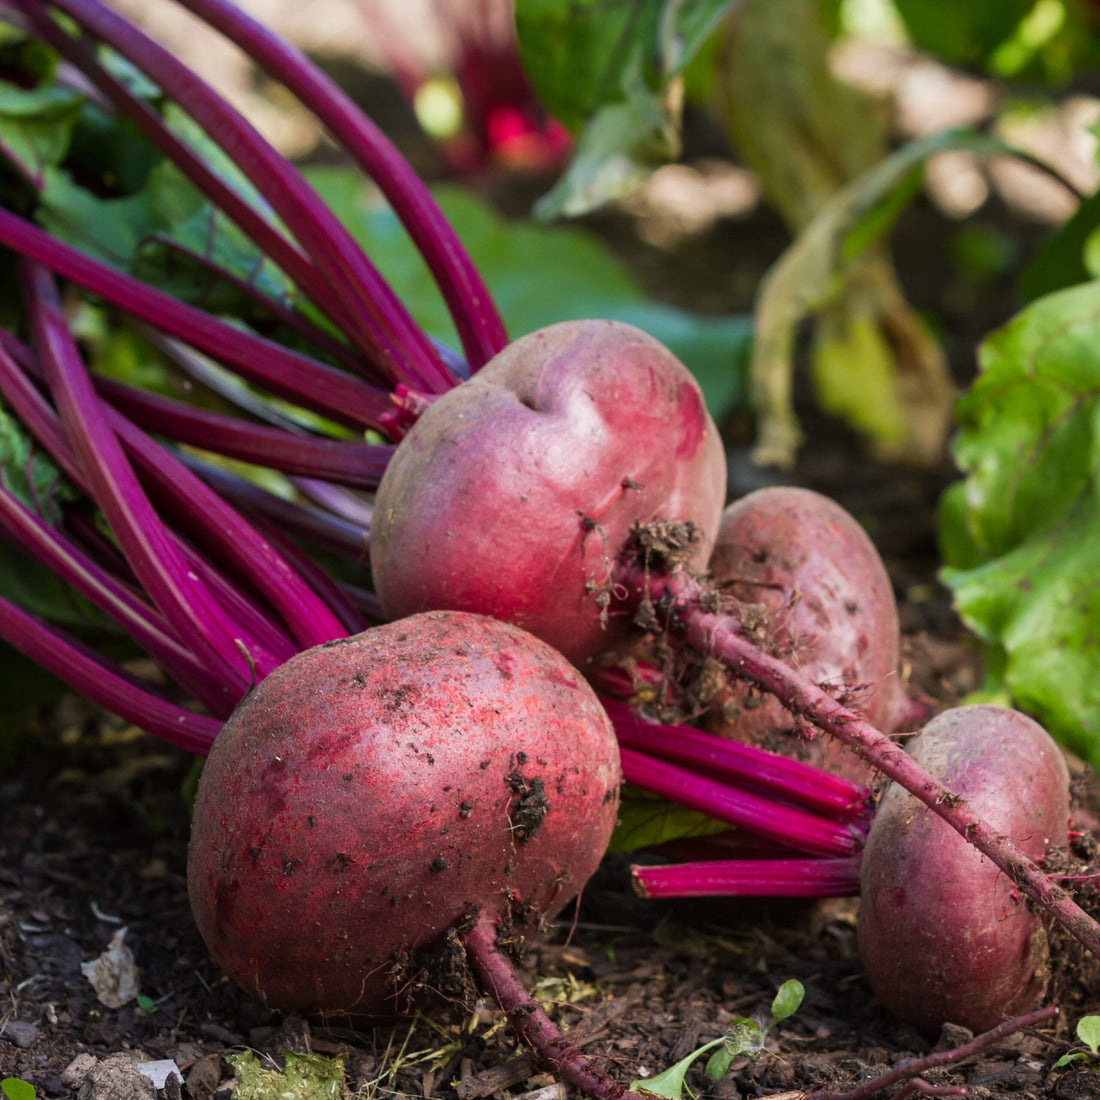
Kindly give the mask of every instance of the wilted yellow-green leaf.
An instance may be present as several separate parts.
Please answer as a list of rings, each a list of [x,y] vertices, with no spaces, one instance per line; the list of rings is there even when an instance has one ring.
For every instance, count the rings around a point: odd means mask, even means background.
[[[233,1093],[234,1100],[331,1100],[344,1096],[344,1061],[341,1057],[327,1058],[315,1055],[299,1055],[289,1051],[285,1053],[285,1071],[264,1067],[252,1050],[226,1057],[238,1076],[239,1082]]]

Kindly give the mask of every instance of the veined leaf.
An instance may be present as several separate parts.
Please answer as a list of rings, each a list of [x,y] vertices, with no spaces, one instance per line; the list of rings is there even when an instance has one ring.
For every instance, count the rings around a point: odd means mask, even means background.
[[[712,836],[728,830],[729,826],[703,814],[685,808],[633,787],[624,787],[617,825],[610,844],[610,850],[628,852],[654,847],[672,840]]]
[[[5,82],[0,82],[0,155],[34,186],[39,188],[47,170],[59,163],[68,150],[72,131],[83,104],[83,97],[74,91],[55,85],[27,89]]]
[[[561,0],[515,0],[515,16],[522,60],[545,108],[569,128],[577,132],[602,107],[625,99],[624,85],[628,78],[642,80],[651,91],[660,91],[687,66],[731,4],[729,0]]]
[[[680,77],[732,4],[725,0],[516,0],[515,13],[521,57],[529,77],[545,108],[578,136],[576,151],[563,177],[535,209],[545,218],[584,213],[634,189],[658,165],[679,155]]]
[[[1036,716],[1058,739],[1096,766],[1100,760],[1100,453],[1100,281],[1054,293],[1035,302],[987,340],[981,351],[982,374],[956,408],[960,428],[954,457],[967,478],[940,510],[941,538],[946,564],[942,577],[952,589],[959,612],[968,625],[1003,657],[1003,683],[1016,705]]]

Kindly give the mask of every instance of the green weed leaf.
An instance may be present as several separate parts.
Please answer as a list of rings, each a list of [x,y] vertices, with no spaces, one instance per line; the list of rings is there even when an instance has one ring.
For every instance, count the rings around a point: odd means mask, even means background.
[[[728,1071],[736,1054],[726,1045],[723,1045],[716,1050],[707,1061],[704,1072],[708,1079],[716,1082],[722,1079]]]
[[[1074,1052],[1062,1056],[1054,1063],[1052,1068],[1059,1068],[1078,1060],[1087,1059],[1088,1055],[1083,1052]]]
[[[1086,1015],[1078,1021],[1076,1032],[1077,1036],[1089,1049],[1093,1055],[1097,1055],[1100,1050],[1100,1016],[1094,1015]]]
[[[27,1082],[19,1078],[8,1077],[0,1081],[0,1091],[7,1100],[35,1100],[36,1094],[35,1088]]]
[[[762,1051],[766,1032],[762,1030],[756,1021],[746,1017],[735,1019],[724,1037],[725,1049],[730,1052],[731,1058],[746,1055],[754,1057]]]
[[[795,979],[789,979],[781,985],[773,1001],[771,1008],[771,1020],[768,1027],[768,1031],[778,1022],[788,1018],[796,1012],[803,1002],[805,991],[802,983]]]
[[[686,1087],[685,1078],[688,1070],[693,1062],[705,1052],[723,1043],[725,1039],[719,1038],[704,1045],[691,1053],[663,1072],[653,1077],[636,1080],[629,1085],[630,1090],[657,1097],[663,1097],[669,1100],[680,1100]]]

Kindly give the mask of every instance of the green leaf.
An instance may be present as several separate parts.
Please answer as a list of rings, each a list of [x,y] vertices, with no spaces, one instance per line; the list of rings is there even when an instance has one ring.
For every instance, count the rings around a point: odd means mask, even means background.
[[[1088,1055],[1083,1052],[1076,1052],[1063,1055],[1054,1063],[1052,1068],[1059,1068],[1078,1060],[1087,1059]]]
[[[755,1058],[762,1051],[766,1032],[761,1030],[759,1024],[754,1020],[746,1017],[742,1017],[734,1020],[724,1037],[725,1048],[735,1057],[745,1055]]]
[[[191,257],[199,257],[237,279],[247,282],[273,299],[286,300],[295,294],[291,283],[234,224],[214,209],[172,163],[160,162],[148,174],[145,185],[135,194],[103,198],[78,185],[66,171],[52,170],[46,174],[38,215],[39,223],[56,236],[170,294],[188,301],[199,301],[213,312],[248,312],[252,304],[236,287],[212,274],[208,266]]]
[[[515,0],[515,18],[522,62],[545,108],[575,133],[602,107],[626,98],[625,84],[639,79],[652,91],[660,91],[687,66],[731,6],[730,0],[547,0]]]
[[[623,792],[617,824],[608,850],[630,852],[654,847],[675,839],[700,838],[727,831],[729,827],[713,818],[667,801],[633,787],[625,786]]]
[[[79,495],[41,448],[34,446],[22,424],[0,403],[0,484],[25,506],[49,524],[57,523],[62,505],[76,499]],[[6,541],[0,541],[0,595],[29,611],[58,623],[91,625],[105,622],[86,600],[79,596],[52,571],[20,548]]]
[[[953,453],[966,480],[941,513],[946,583],[952,588],[959,614],[981,639],[1003,652],[1003,683],[1016,705],[1034,715],[1054,736],[1096,766],[1100,763],[1100,599],[1095,550],[1100,533],[1100,282],[1063,290],[1036,301],[986,341],[981,350],[981,375],[957,407],[959,430]]]
[[[588,232],[577,227],[505,220],[476,195],[458,187],[441,187],[434,192],[446,217],[459,233],[476,266],[486,280],[513,338],[555,322],[597,317],[623,321],[640,327],[670,348],[697,377],[711,412],[718,419],[745,401],[744,381],[752,339],[751,321],[743,316],[703,316],[651,301],[627,267]],[[342,168],[310,168],[306,177],[370,255],[417,321],[431,334],[454,347],[458,336],[428,271],[389,208],[359,174]]]
[[[1076,1029],[1077,1036],[1089,1049],[1094,1056],[1100,1051],[1100,1016],[1094,1015],[1086,1015],[1079,1020]]]
[[[1056,290],[1087,281],[1100,273],[1087,269],[1084,257],[1086,248],[1100,226],[1100,191],[1082,200],[1071,217],[1046,239],[1020,275],[1019,290],[1023,302],[1027,303]]]
[[[703,1045],[669,1068],[656,1076],[633,1081],[629,1087],[631,1091],[672,1100],[680,1100],[686,1087],[685,1079],[688,1070],[693,1062],[705,1052],[725,1042],[722,1037]]]
[[[285,1068],[283,1072],[263,1067],[252,1050],[237,1054],[226,1055],[226,1059],[232,1066],[240,1080],[234,1092],[234,1100],[329,1100],[344,1096],[344,1061],[342,1057],[328,1058],[316,1055],[299,1055],[289,1051],[284,1053]]]
[[[535,215],[544,220],[581,215],[628,194],[640,186],[656,167],[676,158],[679,153],[679,127],[677,115],[663,94],[650,91],[639,78],[628,80],[623,100],[601,107],[581,130],[570,162],[554,187],[535,204]]]
[[[46,170],[59,163],[68,150],[72,130],[83,103],[83,97],[77,92],[54,85],[28,89],[0,81],[0,154],[34,185],[39,186]]]
[[[35,1100],[36,1091],[32,1085],[22,1079],[10,1077],[0,1080],[0,1091],[7,1100]]]
[[[732,1050],[728,1046],[723,1045],[713,1053],[708,1060],[704,1069],[704,1074],[711,1080],[717,1082],[724,1077],[733,1061],[735,1056]]]
[[[674,84],[699,52],[731,4],[731,0],[531,0],[515,0],[515,17],[522,61],[544,107],[578,136],[576,152],[562,179],[536,207],[540,217],[581,214],[633,189],[658,165],[679,155],[679,94]]]
[[[1010,155],[1036,165],[1035,159],[992,135],[962,129],[934,133],[903,146],[836,192],[820,209],[766,275],[757,298],[754,340],[749,371],[759,436],[754,453],[757,463],[790,466],[802,436],[792,403],[797,331],[806,318],[827,314],[862,248],[882,236],[912,190],[914,175],[933,155],[959,149],[983,156]],[[899,411],[884,402],[883,343],[839,330],[844,338],[829,348],[830,332],[824,332],[815,367],[815,381],[822,389],[822,397],[851,422],[888,444],[899,429]],[[862,360],[843,369],[852,352],[863,351]]]
[[[916,45],[952,63],[970,64],[988,60],[997,48],[1011,36],[1022,19],[1035,5],[1035,0],[976,0],[951,8],[950,17],[946,18],[941,0],[894,0],[895,5]]]
[[[776,994],[771,1007],[771,1020],[768,1026],[768,1030],[778,1022],[788,1018],[796,1012],[803,1002],[805,992],[803,984],[795,979],[789,979],[782,984]]]

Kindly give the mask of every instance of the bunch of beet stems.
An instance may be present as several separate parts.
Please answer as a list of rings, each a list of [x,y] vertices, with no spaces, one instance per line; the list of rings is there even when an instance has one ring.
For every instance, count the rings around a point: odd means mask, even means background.
[[[68,35],[35,0],[14,3],[27,25],[74,67],[109,107],[132,122],[281,268],[345,338],[319,332],[280,302],[261,299],[274,319],[295,327],[345,370],[296,353],[180,302],[88,257],[6,211],[0,211],[0,240],[142,320],[167,353],[189,370],[201,370],[199,351],[276,393],[356,429],[370,427],[397,437],[419,403],[451,387],[503,347],[507,338],[488,292],[424,186],[381,134],[306,61],[250,18],[218,0],[195,0],[188,6],[225,32],[305,99],[378,184],[416,242],[451,308],[466,360],[444,353],[425,338],[370,262],[293,167],[223,101],[161,47],[95,0],[65,0],[53,6],[147,74],[225,149],[296,239],[290,240],[264,215],[245,203],[167,128],[160,115],[102,66],[88,42]],[[360,499],[338,489],[374,489],[393,448],[313,436],[291,430],[286,421],[266,425],[200,410],[103,379],[88,382],[111,409],[111,426],[127,448],[142,430],[232,458],[277,468],[292,476],[318,507],[292,505],[214,468],[192,468],[227,500],[249,511],[254,526],[273,541],[272,525],[335,550],[361,557],[368,516]],[[726,769],[732,784],[709,781],[635,747],[625,749],[627,779],[694,808],[799,850],[851,860],[859,852],[866,823],[867,792],[786,760],[764,769],[742,756]],[[208,647],[234,675],[224,686],[197,685],[192,669],[181,682],[219,718],[232,710],[249,675],[264,673],[293,651],[288,640],[276,646],[270,626],[259,638],[232,639],[232,623],[214,634],[205,617],[172,610],[177,618],[205,625],[203,634],[180,633]],[[344,631],[366,626],[353,612],[378,612],[368,593],[342,591],[329,582],[324,589]],[[325,624],[313,633],[295,621],[293,641],[306,646],[333,637],[332,617],[302,607],[297,613]],[[56,437],[39,432],[44,413],[8,398],[50,452],[57,453]],[[30,376],[48,377],[36,357],[8,340],[9,352]],[[138,577],[151,594],[180,592],[155,576]],[[198,508],[177,501],[194,540]],[[308,568],[283,540],[279,552]],[[295,610],[268,595],[283,616]],[[146,470],[154,470],[145,437]],[[88,393],[76,407],[91,407]],[[42,300],[41,286],[28,298]]]
[[[7,603],[0,606],[0,634],[92,699],[169,742],[202,754],[251,684],[300,649],[364,628],[376,605],[370,595],[331,582],[287,535],[363,553],[362,504],[349,491],[374,487],[392,447],[322,439],[278,425],[199,413],[91,379],[68,330],[54,276],[61,276],[144,324],[183,359],[204,356],[269,392],[357,432],[369,428],[396,442],[425,405],[500,352],[508,338],[487,289],[424,185],[382,134],[314,65],[226,0],[185,0],[184,6],[227,36],[311,109],[385,196],[423,257],[452,315],[463,353],[443,349],[425,335],[364,253],[295,169],[250,124],[173,56],[97,0],[6,0],[11,17],[52,47],[98,102],[129,121],[283,272],[328,324],[324,328],[197,255],[188,259],[207,264],[316,349],[309,356],[167,295],[68,246],[17,214],[0,209],[0,242],[23,258],[29,343],[5,333],[0,344],[1,393],[39,444],[103,515],[115,541],[104,540],[89,516],[66,516],[65,529],[48,525],[4,493],[4,529],[116,620],[208,713],[183,708],[63,633]],[[1100,958],[1100,929],[1052,879],[867,721],[745,637],[734,614],[718,614],[696,578],[623,561],[618,578],[635,601],[652,600],[681,639],[779,699],[792,713],[840,740],[943,817]],[[693,794],[695,808],[764,836],[827,863],[858,858],[865,822],[859,788],[845,811],[821,803],[823,789],[839,789],[818,774],[786,772],[778,789],[765,787],[751,763],[741,780],[720,783],[726,804]],[[92,42],[106,45],[145,74],[227,153],[267,206],[246,201],[98,60]],[[618,717],[626,779],[673,799],[701,789],[701,763],[629,738],[664,736]],[[172,456],[147,430],[293,474],[309,504],[278,502],[242,480]],[[50,10],[82,32],[74,38]]]

